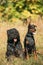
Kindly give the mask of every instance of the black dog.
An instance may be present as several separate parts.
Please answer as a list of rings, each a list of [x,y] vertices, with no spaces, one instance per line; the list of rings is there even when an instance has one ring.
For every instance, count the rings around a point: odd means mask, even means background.
[[[30,24],[29,23],[28,30],[28,31],[25,37],[24,42],[24,46],[25,52],[24,50],[25,54],[25,58],[28,58],[28,55],[32,53],[34,53],[36,59],[36,54],[37,56],[36,51],[35,42],[33,33],[37,30],[36,29],[35,27],[37,27],[33,24],[34,25]]]
[[[8,59],[9,57],[9,56],[13,55],[17,57],[19,57],[21,55],[22,51],[22,46],[20,40],[20,36],[18,31],[14,28],[13,29],[7,30],[7,38],[8,36],[7,44],[8,42],[7,46],[7,50],[6,55]]]

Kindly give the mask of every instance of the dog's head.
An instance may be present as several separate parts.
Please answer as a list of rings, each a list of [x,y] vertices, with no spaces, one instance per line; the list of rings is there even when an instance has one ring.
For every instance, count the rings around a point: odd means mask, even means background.
[[[36,32],[36,28],[37,26],[33,24],[29,24],[28,29],[28,31],[33,33],[34,34]]]
[[[20,41],[20,38],[18,30],[15,29],[15,28],[11,28],[13,29],[7,30],[8,41],[9,40],[10,41],[14,41],[15,42]]]

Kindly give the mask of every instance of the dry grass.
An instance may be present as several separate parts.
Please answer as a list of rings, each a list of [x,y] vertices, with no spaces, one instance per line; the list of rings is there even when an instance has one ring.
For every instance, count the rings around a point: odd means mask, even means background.
[[[25,47],[23,46],[23,41],[27,31],[27,26],[25,25],[23,26],[23,24],[22,21],[19,20],[16,20],[16,22],[3,22],[4,23],[0,22],[0,65],[43,65],[42,59],[43,60],[43,57],[41,55],[37,57],[40,59],[36,61],[34,61],[33,57],[32,58],[30,58],[30,60],[24,60],[19,58],[14,58],[14,59],[13,58],[11,62],[8,62],[6,61],[5,54],[6,53],[6,46],[7,46],[7,33],[6,32],[8,29],[10,29],[10,28],[16,28],[19,32],[20,33],[20,39],[21,39],[22,46]],[[36,46],[38,51],[43,54],[43,21],[40,20],[39,22],[38,20],[36,21],[35,19],[32,23],[33,23],[37,25],[37,31],[35,35]],[[35,22],[34,22],[35,21]],[[33,60],[33,61],[32,61]]]

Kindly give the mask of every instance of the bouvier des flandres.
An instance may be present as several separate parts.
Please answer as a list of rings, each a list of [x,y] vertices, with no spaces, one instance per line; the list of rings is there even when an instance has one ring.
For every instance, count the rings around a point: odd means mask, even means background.
[[[13,55],[17,57],[21,56],[22,52],[22,46],[20,40],[20,36],[18,30],[17,30],[14,28],[7,30],[7,39],[8,37],[7,42],[7,48],[6,57],[9,58],[9,56]]]

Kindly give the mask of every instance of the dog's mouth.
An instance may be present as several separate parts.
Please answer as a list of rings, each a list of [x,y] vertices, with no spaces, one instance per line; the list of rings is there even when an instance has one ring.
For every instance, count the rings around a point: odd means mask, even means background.
[[[36,29],[30,29],[30,33],[31,32],[34,34],[36,31]]]
[[[34,34],[36,34],[36,29],[35,29],[31,32]]]
[[[36,32],[33,32],[33,34],[36,34]]]

